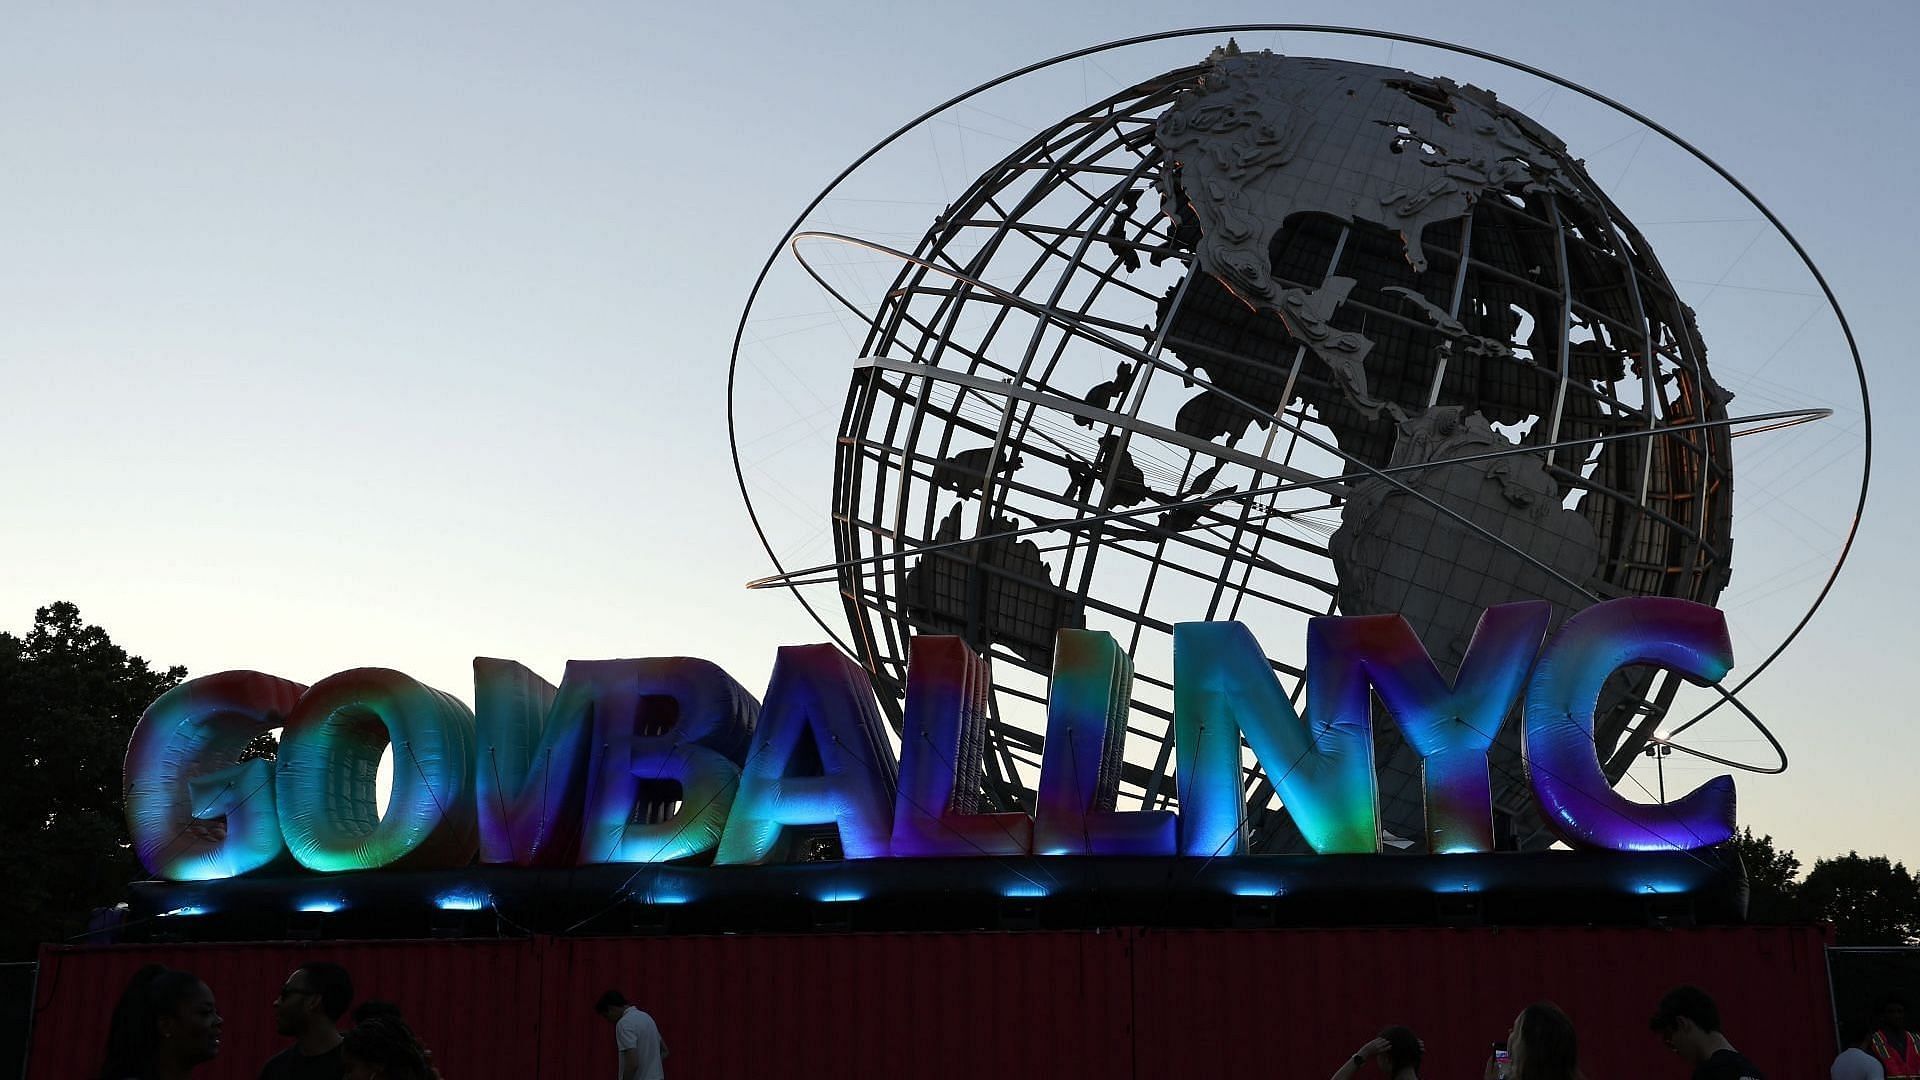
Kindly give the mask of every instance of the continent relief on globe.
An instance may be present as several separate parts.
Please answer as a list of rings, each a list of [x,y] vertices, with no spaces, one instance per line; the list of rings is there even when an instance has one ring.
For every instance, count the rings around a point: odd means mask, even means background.
[[[1155,139],[1171,165],[1160,174],[1164,207],[1176,224],[1191,224],[1199,229],[1198,265],[1256,308],[1278,309],[1283,291],[1270,274],[1268,246],[1290,215],[1322,212],[1348,222],[1366,221],[1401,231],[1408,261],[1416,272],[1428,267],[1420,240],[1428,224],[1459,217],[1489,191],[1546,192],[1577,200],[1585,197],[1566,175],[1572,162],[1562,141],[1478,88],[1381,67],[1238,51],[1230,47],[1216,50],[1196,89],[1177,98],[1156,124]]]
[[[1556,136],[1478,87],[1375,65],[1241,51],[1230,42],[1199,65],[1166,73],[1058,123],[988,170],[931,230],[890,294],[903,308],[863,351],[954,372],[919,391],[857,372],[846,430],[856,435],[836,456],[848,535],[929,548],[887,585],[843,578],[877,684],[899,689],[909,633],[954,633],[1030,674],[1046,678],[1058,629],[1130,623],[1142,657],[1165,651],[1169,620],[1215,616],[1283,623],[1298,613],[1403,614],[1446,677],[1454,677],[1482,610],[1514,600],[1550,600],[1557,622],[1603,597],[1664,594],[1712,604],[1730,572],[1731,453],[1724,430],[1662,430],[1724,417],[1729,395],[1711,379],[1696,321],[1638,231]],[[1053,348],[1037,333],[1020,348],[999,338],[1000,312],[967,321],[960,309],[1009,303],[928,280],[939,260],[1060,284],[1033,308],[1075,295],[1089,327],[1136,330],[1145,349]],[[1398,843],[1418,846],[1423,812],[1420,759],[1387,721],[1374,728],[1382,824]],[[1632,670],[1610,679],[1597,711],[1596,744],[1614,777],[1632,760],[1654,700],[1651,672]],[[1503,844],[1538,846],[1549,839],[1527,797],[1514,724],[1505,725],[1488,760]],[[1256,789],[1247,808],[1259,851],[1297,847],[1285,817]],[[1128,789],[1147,801],[1169,784],[1164,751],[1153,768],[1129,762]],[[1049,246],[1037,264],[1010,237],[1081,236],[1082,247]],[[1039,735],[1002,718],[993,739],[1032,752]],[[929,471],[892,473],[892,454],[911,462],[919,444],[940,447]],[[1019,772],[1005,753],[996,799],[1018,804]],[[961,408],[1022,416],[995,426]],[[1019,383],[999,404],[993,386]]]

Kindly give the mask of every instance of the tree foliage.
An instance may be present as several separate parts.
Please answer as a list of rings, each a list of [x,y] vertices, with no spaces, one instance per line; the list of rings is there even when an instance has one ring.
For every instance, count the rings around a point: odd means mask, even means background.
[[[1797,879],[1802,863],[1791,850],[1777,847],[1770,834],[1756,838],[1748,826],[1731,842],[1741,855],[1750,886],[1757,891],[1762,890],[1789,896],[1798,886]]]
[[[1771,834],[1755,837],[1750,828],[1745,828],[1730,842],[1742,859],[1749,887],[1749,917],[1755,922],[1796,922],[1811,918],[1798,896],[1799,884],[1797,879],[1802,863],[1791,850],[1776,846]]]
[[[131,732],[144,707],[185,678],[183,666],[158,670],[114,644],[104,629],[85,624],[76,605],[64,602],[37,609],[32,629],[22,636],[0,631],[0,716],[5,718],[13,745],[0,762],[0,878],[0,959],[30,958],[38,941],[61,941],[83,930],[91,908],[118,902],[128,882],[140,876],[127,839],[122,799],[122,765]]]
[[[1834,923],[1839,945],[1905,945],[1920,942],[1920,885],[1903,864],[1889,861],[1885,856],[1862,857],[1855,851],[1844,856],[1818,860],[1799,889],[1800,899],[1818,916]]]

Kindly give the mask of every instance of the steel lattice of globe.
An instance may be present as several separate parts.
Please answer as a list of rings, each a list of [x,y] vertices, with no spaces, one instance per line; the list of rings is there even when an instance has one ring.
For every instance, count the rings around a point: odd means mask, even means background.
[[[1324,614],[1404,613],[1450,679],[1483,608],[1524,598],[1552,600],[1557,618],[1611,596],[1662,594],[1712,604],[1729,578],[1732,456],[1725,407],[1692,316],[1644,239],[1554,134],[1472,85],[1352,62],[1241,52],[1229,44],[1200,64],[1142,82],[1048,128],[986,171],[934,222],[873,312],[839,425],[832,498],[840,590],[859,654],[896,717],[911,634],[959,634],[993,660],[996,689],[984,784],[991,803],[1031,808],[1055,629],[1108,629],[1136,660],[1121,807],[1172,805],[1171,628],[1176,621],[1233,618],[1249,624],[1287,685],[1301,685],[1305,621]],[[1610,776],[1620,777],[1673,697],[1672,680],[1617,675],[1602,702],[1596,738]],[[1423,835],[1419,760],[1385,721],[1375,725],[1383,829],[1416,845]],[[1543,845],[1509,723],[1489,762],[1502,833],[1519,846]],[[1248,757],[1253,850],[1286,851],[1298,843],[1268,781]]]

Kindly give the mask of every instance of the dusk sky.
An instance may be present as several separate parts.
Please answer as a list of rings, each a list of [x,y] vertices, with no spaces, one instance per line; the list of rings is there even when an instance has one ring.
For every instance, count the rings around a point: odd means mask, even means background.
[[[1920,864],[1912,797],[1920,734],[1910,719],[1919,514],[1909,493],[1920,444],[1905,401],[1920,392],[1910,354],[1920,137],[1914,57],[1920,9],[1907,4],[1624,3],[1573,5],[990,3],[917,6],[825,4],[16,5],[0,45],[0,131],[10,158],[0,184],[0,414],[11,449],[0,528],[0,628],[24,631],[36,606],[69,599],[134,653],[199,674],[248,667],[307,682],[351,666],[392,666],[470,701],[473,656],[514,657],[556,682],[567,658],[702,655],[760,691],[777,647],[825,637],[789,594],[742,587],[772,569],[743,508],[729,455],[726,385],[733,337],[755,275],[807,202],[869,145],[930,106],[1003,72],[1075,48],[1160,29],[1282,20],[1390,29],[1507,55],[1586,85],[1653,117],[1719,161],[1779,215],[1823,271],[1852,322],[1877,406],[1874,491],[1850,566],[1799,643],[1742,695],[1793,756],[1784,776],[1738,775],[1741,820],[1812,859],[1853,849]],[[1722,601],[1736,638],[1736,680],[1768,653],[1812,601],[1843,541],[1860,477],[1861,400],[1836,322],[1782,239],[1715,176],[1622,118],[1523,74],[1380,41],[1257,33],[1241,45],[1391,64],[1486,85],[1557,132],[1639,224],[1700,318],[1713,369],[1742,413],[1827,406],[1832,420],[1736,441],[1733,581]],[[776,288],[748,326],[760,349],[741,373],[744,459],[773,542],[798,565],[831,559],[823,532],[833,423],[858,337],[840,352],[776,340],[827,302]],[[860,202],[828,203],[812,220],[905,245],[976,172],[1011,148],[1015,130],[1207,53],[1222,35],[1075,62],[926,128],[859,178]],[[1767,744],[1727,710],[1688,733],[1703,750],[1765,764]],[[1665,770],[1670,792],[1725,770],[1675,756]]]

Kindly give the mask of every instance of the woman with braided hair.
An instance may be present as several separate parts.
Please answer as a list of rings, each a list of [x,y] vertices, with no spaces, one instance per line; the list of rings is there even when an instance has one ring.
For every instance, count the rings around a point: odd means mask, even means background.
[[[210,989],[195,976],[154,963],[140,969],[128,983],[112,1014],[103,1066],[98,1074],[99,1080],[185,1080],[197,1067],[218,1055],[222,1021]]]
[[[429,1062],[429,1055],[412,1031],[398,1015],[376,1017],[359,1023],[344,1034],[342,1048],[345,1067],[344,1080],[438,1080],[438,1075]]]

